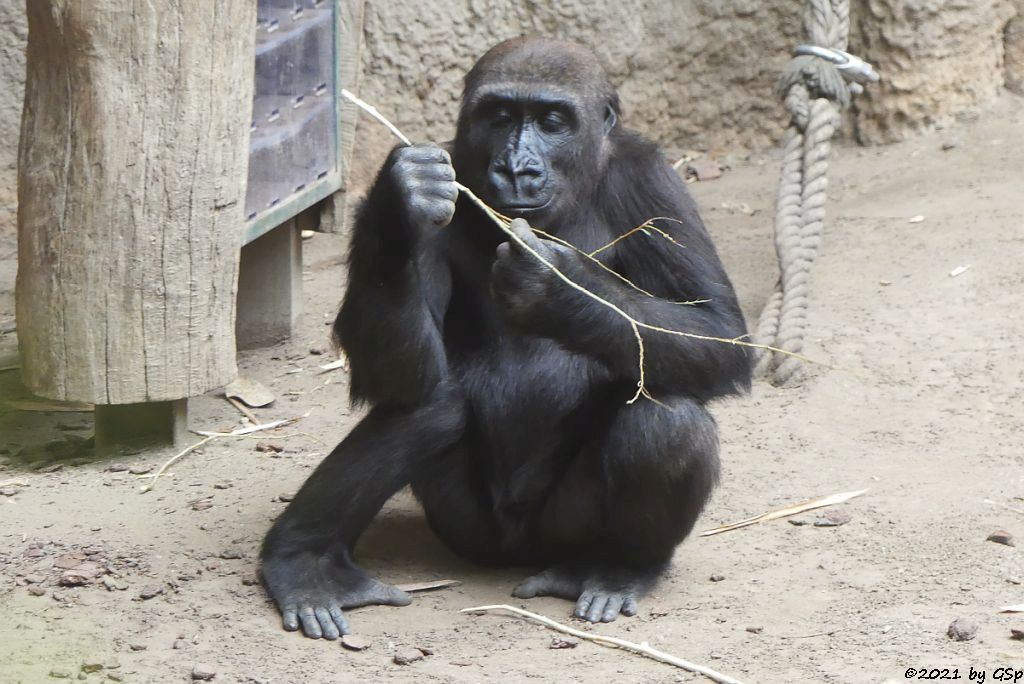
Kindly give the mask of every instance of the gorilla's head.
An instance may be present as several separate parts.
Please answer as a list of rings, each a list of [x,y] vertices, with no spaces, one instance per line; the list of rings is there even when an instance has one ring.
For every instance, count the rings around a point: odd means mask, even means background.
[[[555,227],[566,213],[590,201],[609,158],[611,139],[620,110],[618,95],[594,55],[580,45],[548,39],[520,38],[504,41],[487,52],[466,76],[453,160],[461,181],[499,211],[511,217],[523,217],[540,226]]]

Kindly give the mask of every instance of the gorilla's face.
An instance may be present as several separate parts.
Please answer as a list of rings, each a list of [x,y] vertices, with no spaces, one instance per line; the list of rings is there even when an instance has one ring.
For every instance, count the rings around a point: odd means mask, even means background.
[[[460,179],[496,210],[512,218],[523,217],[536,226],[556,230],[559,218],[588,200],[605,165],[607,132],[615,125],[612,108],[582,98],[557,85],[517,84],[489,84],[477,90],[465,104],[460,117],[460,131],[455,143],[455,163]]]

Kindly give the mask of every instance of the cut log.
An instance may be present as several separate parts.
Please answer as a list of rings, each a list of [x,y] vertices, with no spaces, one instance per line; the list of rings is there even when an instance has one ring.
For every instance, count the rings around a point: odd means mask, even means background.
[[[119,0],[34,0],[27,4],[29,31],[26,90],[19,158],[17,317],[23,379],[32,392],[49,398],[107,404],[171,401],[200,394],[230,382],[236,376],[234,318],[252,100],[256,3],[251,0],[155,0],[127,5]]]

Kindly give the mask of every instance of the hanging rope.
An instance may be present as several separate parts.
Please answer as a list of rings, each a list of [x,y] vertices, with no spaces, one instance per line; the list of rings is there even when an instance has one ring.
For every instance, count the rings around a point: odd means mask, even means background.
[[[775,244],[780,266],[780,278],[760,317],[755,333],[755,343],[779,348],[793,355],[803,351],[809,300],[809,275],[819,247],[824,223],[827,194],[827,170],[831,139],[839,123],[839,111],[850,104],[853,95],[862,92],[864,83],[878,81],[878,76],[869,64],[847,53],[849,30],[849,0],[808,0],[802,23],[810,44],[799,46],[783,72],[778,89],[790,116],[790,124],[784,136],[784,151],[775,215]],[[755,373],[758,377],[769,376],[773,384],[782,385],[798,379],[803,363],[793,356],[758,349]]]

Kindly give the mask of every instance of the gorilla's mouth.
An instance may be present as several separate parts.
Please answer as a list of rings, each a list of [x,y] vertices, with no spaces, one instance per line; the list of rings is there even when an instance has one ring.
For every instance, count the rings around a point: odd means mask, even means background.
[[[510,214],[516,214],[525,215],[533,213],[538,213],[546,208],[552,203],[553,197],[549,197],[541,203],[516,203],[500,205],[497,209],[503,213]]]

